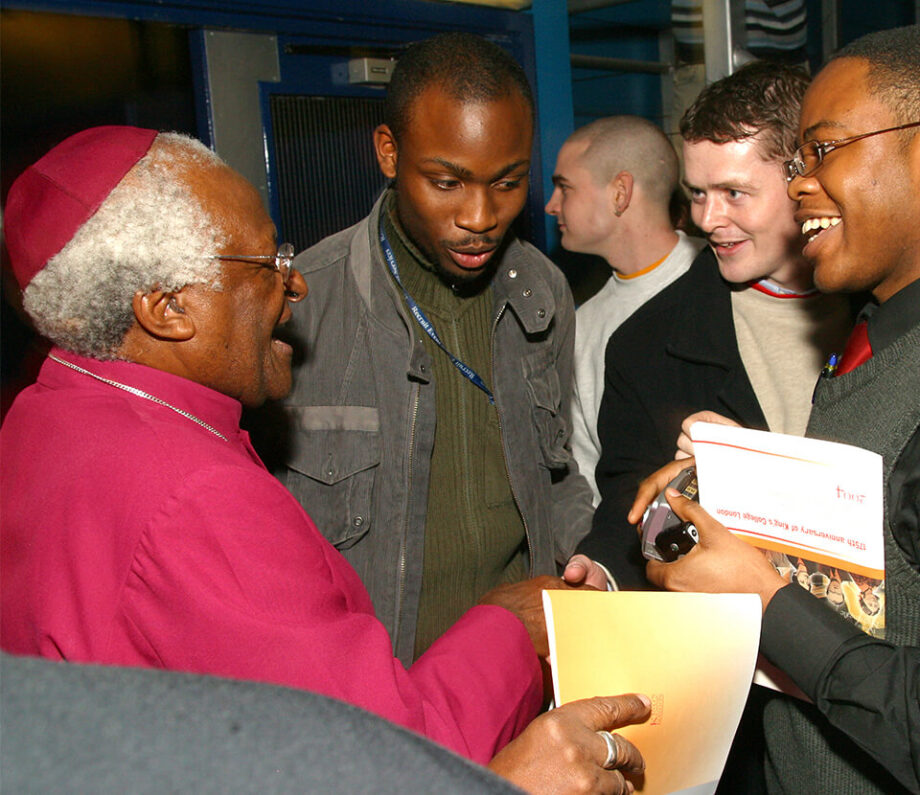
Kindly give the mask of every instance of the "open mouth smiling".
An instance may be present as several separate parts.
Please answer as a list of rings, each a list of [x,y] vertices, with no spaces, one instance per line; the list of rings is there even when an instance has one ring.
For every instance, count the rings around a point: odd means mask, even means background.
[[[286,305],[282,314],[271,333],[271,344],[273,348],[289,356],[293,349],[291,333],[290,327],[287,325],[291,317],[290,307]]]
[[[802,223],[801,230],[802,235],[806,238],[806,242],[810,242],[826,230],[835,227],[841,223],[842,218],[834,216],[835,217],[824,216],[826,217],[816,217],[807,219]]]
[[[713,247],[716,253],[731,254],[738,250],[746,241],[745,239],[727,241],[723,240],[718,241],[710,239],[710,243]]]

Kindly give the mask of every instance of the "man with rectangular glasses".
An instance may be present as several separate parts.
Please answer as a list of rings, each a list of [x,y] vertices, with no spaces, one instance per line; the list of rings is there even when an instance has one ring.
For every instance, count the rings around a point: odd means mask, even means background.
[[[787,584],[760,553],[732,535],[702,509],[677,496],[670,500],[679,515],[695,523],[701,538],[698,548],[675,564],[648,564],[649,579],[669,589],[759,593],[764,607],[761,651],[809,696],[811,704],[786,697],[769,703],[765,716],[768,785],[772,792],[879,793],[920,792],[920,369],[920,113],[920,25],[871,34],[845,47],[818,75],[805,97],[799,130],[804,143],[785,165],[791,198],[800,203],[796,215],[805,241],[803,253],[814,265],[815,285],[827,292],[871,292],[872,300],[865,308],[832,377],[822,378],[816,390],[807,435],[869,448],[883,456],[886,617],[885,640],[868,636],[793,583]],[[675,462],[644,482],[630,517],[637,520],[643,506],[684,462]]]

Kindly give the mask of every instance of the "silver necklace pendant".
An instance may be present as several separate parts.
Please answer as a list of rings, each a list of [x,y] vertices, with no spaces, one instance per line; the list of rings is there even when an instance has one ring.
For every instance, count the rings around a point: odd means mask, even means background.
[[[109,385],[168,408],[199,425],[225,441],[229,441],[226,436],[210,425],[194,415],[140,389],[111,380],[98,375],[77,365],[49,354],[48,358],[62,365]]]

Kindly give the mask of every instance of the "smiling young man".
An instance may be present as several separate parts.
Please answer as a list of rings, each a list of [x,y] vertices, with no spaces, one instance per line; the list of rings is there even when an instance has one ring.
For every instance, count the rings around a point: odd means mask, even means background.
[[[570,292],[560,272],[532,246],[517,240],[509,228],[524,206],[528,190],[533,126],[533,101],[524,71],[500,47],[470,34],[446,34],[412,46],[400,57],[387,93],[385,121],[373,134],[378,164],[392,184],[363,221],[302,253],[297,260],[318,299],[296,312],[292,325],[312,351],[295,369],[294,389],[286,404],[293,430],[285,482],[361,576],[402,660],[410,662],[485,592],[498,583],[555,571],[590,527],[590,489],[576,470],[568,445],[574,314]]]
[[[621,587],[649,587],[634,527],[625,519],[640,481],[673,455],[684,417],[702,410],[716,411],[746,426],[801,435],[806,426],[814,382],[828,354],[845,340],[853,319],[845,298],[822,296],[814,289],[810,264],[803,259],[794,202],[787,196],[783,162],[794,152],[799,109],[809,78],[796,68],[755,61],[705,89],[683,117],[684,182],[690,194],[692,219],[710,242],[685,274],[642,306],[611,337],[606,352],[604,395],[597,423],[602,452],[595,475],[601,498],[591,532],[578,549],[609,568]]]
[[[734,536],[699,507],[677,497],[670,501],[680,515],[696,524],[701,538],[698,548],[675,564],[649,564],[649,578],[672,590],[758,593],[764,606],[761,651],[796,682],[814,703],[784,698],[771,702],[766,709],[767,777],[771,792],[882,793],[920,792],[920,370],[920,26],[871,33],[847,46],[819,73],[804,99],[800,125],[800,147],[786,164],[790,197],[799,202],[796,218],[806,241],[804,253],[813,262],[815,282],[822,290],[873,294],[832,378],[819,380],[806,435],[857,445],[882,455],[885,496],[885,640],[868,636],[796,585],[787,585],[761,554]],[[644,485],[632,518],[673,472],[663,469]]]

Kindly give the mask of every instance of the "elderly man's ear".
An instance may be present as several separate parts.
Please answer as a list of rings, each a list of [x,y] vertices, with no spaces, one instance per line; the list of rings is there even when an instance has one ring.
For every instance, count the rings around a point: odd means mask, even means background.
[[[153,337],[167,340],[184,341],[191,339],[195,333],[195,324],[191,314],[186,312],[187,296],[185,291],[169,292],[156,290],[146,293],[136,292],[132,303],[135,317],[140,327]]]

